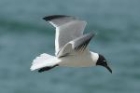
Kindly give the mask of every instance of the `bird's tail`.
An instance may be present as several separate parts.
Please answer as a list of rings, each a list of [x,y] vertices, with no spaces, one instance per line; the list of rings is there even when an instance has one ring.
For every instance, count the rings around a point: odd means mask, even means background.
[[[48,67],[49,68],[53,67],[57,65],[59,64],[57,63],[61,62],[54,56],[49,55],[49,54],[44,53],[42,54],[38,57],[37,56],[35,60],[34,58],[32,65],[30,69],[32,70],[30,71],[38,70],[39,68],[42,72],[42,68],[44,71],[44,68]]]

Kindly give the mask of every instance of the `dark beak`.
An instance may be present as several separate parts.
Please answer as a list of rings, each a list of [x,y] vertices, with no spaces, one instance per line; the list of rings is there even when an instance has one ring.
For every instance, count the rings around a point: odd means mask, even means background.
[[[99,57],[96,64],[97,65],[105,67],[107,69],[108,69],[109,72],[112,73],[112,71],[110,67],[108,65],[106,60],[103,56],[99,54]]]
[[[111,68],[107,65],[108,66],[103,66],[108,69],[111,74],[112,74],[112,72]]]
[[[112,75],[112,71],[110,67],[106,64],[102,64],[99,66],[101,66],[105,67]]]

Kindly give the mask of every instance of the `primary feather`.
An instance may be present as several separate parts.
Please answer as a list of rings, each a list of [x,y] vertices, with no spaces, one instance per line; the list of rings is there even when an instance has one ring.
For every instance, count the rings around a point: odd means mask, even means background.
[[[74,40],[74,39],[83,35],[83,31],[84,31],[86,25],[86,21],[79,20],[76,18],[70,16],[58,15],[52,15],[54,16],[49,16],[44,18],[45,20],[50,22],[54,27],[56,27],[55,43],[55,54],[57,55],[58,53],[64,46],[66,44],[72,40]]]

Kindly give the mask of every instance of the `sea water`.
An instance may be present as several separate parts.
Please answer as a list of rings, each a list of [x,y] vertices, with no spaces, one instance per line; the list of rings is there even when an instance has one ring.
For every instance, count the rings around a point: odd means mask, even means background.
[[[139,10],[140,8],[140,0],[0,0],[0,93],[139,93],[140,91],[140,14]],[[46,53],[54,55],[54,50],[55,46],[54,43],[55,29],[50,25],[42,19],[44,16],[59,14],[75,16],[82,20],[86,20],[88,23],[84,33],[93,32],[98,33],[92,40],[88,47],[92,51],[94,51],[104,55],[108,61],[114,73],[110,74],[105,68],[98,66],[100,67],[79,68],[57,67],[47,72],[41,73],[36,72],[38,71],[32,72],[30,71],[30,67],[33,59],[42,53]]]

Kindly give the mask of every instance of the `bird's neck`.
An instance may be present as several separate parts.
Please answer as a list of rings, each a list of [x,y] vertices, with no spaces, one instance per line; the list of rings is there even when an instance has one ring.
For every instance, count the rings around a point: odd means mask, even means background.
[[[94,52],[91,52],[90,50],[91,57],[94,62],[98,62],[97,61],[99,57],[99,54]]]

